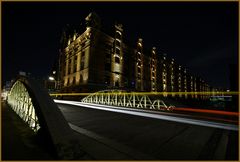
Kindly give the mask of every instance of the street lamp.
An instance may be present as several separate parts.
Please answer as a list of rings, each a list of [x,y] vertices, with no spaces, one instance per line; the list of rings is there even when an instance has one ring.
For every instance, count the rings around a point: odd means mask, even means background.
[[[49,76],[49,80],[51,81],[55,81],[55,78],[51,76]]]
[[[54,81],[54,88],[56,91],[56,81],[54,77],[53,76],[49,76],[49,78],[47,78],[51,81]]]

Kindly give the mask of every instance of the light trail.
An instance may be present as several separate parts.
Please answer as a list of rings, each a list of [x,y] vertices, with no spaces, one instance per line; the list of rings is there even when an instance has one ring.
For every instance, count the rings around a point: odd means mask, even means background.
[[[206,113],[211,114],[224,115],[231,116],[235,116],[239,117],[239,113],[237,112],[231,112],[225,111],[215,110],[199,109],[195,108],[197,109],[193,108],[180,108],[176,107],[178,108],[174,108],[174,110],[179,111],[186,111],[191,112]]]
[[[238,125],[228,124],[215,122],[211,121],[207,121],[195,119],[192,119],[181,117],[170,116],[153,113],[147,112],[134,111],[133,109],[129,110],[128,108],[123,108],[114,106],[110,106],[94,104],[88,104],[80,102],[74,101],[57,100],[53,100],[57,103],[68,104],[78,106],[95,109],[109,111],[114,112],[121,113],[138,116],[151,118],[164,120],[176,122],[189,124],[203,126],[217,128],[229,130],[238,131]]]

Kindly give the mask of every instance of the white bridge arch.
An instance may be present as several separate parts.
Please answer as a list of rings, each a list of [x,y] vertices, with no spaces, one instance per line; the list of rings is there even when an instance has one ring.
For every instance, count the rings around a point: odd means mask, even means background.
[[[157,99],[149,99],[151,98],[147,95],[146,95],[139,93],[133,92],[129,92],[122,90],[103,90],[105,91],[101,91],[91,94],[88,96],[82,99],[81,101],[85,103],[92,103],[105,105],[109,105],[123,107],[140,108],[147,109],[162,110],[166,110],[170,111],[175,107],[171,105],[169,106],[167,106],[163,100]]]
[[[78,159],[78,153],[83,151],[80,148],[79,142],[76,138],[71,128],[56,104],[53,100],[49,95],[46,89],[40,84],[36,80],[26,77],[21,76],[16,79],[7,97],[7,103],[16,113],[23,121],[27,123],[32,130],[37,133],[41,132],[40,134],[44,133],[44,136],[48,138],[50,141],[49,145],[53,145],[58,158],[63,159]],[[77,154],[73,154],[74,151]]]

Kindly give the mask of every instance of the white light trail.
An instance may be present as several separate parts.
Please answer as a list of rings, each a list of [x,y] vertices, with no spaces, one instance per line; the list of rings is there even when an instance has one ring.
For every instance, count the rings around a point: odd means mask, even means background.
[[[164,120],[182,123],[197,125],[202,126],[217,128],[223,129],[230,130],[238,131],[238,125],[228,124],[215,122],[211,121],[207,121],[194,119],[185,118],[181,117],[169,116],[167,114],[175,115],[177,114],[169,113],[165,113],[166,115],[161,114],[153,113],[150,112],[145,110],[141,111],[135,109],[119,107],[106,105],[90,104],[75,101],[57,100],[53,100],[57,103],[67,104],[89,108],[95,109],[108,111],[127,114],[138,116],[146,117],[151,118]]]

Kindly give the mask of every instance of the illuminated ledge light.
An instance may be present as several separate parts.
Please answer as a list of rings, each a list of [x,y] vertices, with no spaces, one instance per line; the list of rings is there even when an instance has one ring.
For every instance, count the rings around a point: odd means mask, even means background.
[[[224,92],[226,91],[222,92],[209,92],[205,91],[207,92],[108,92],[110,93],[106,92],[107,93],[101,92],[97,92],[94,94],[98,93],[96,94],[107,95],[112,94],[116,94],[133,95],[131,94],[140,95],[157,95],[170,94],[168,95],[173,94],[184,94],[191,95],[193,94],[206,95],[219,96],[219,94],[224,95],[239,95],[240,93],[240,92]],[[85,96],[90,95],[95,93],[50,93],[50,96]]]

